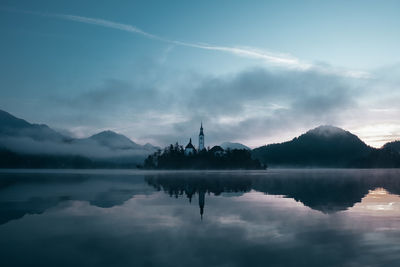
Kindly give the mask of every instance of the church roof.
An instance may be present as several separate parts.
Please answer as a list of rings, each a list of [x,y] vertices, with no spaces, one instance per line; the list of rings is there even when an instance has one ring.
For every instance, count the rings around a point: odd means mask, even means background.
[[[191,148],[194,149],[196,148],[192,145],[191,137],[190,140],[188,144],[186,145],[185,149]]]

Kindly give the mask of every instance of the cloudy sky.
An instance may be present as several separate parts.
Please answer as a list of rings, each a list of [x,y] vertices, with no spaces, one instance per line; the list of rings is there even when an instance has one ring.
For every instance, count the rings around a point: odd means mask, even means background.
[[[83,137],[108,129],[124,134],[137,142],[161,145],[177,141],[185,144],[190,136],[196,141],[201,120],[205,126],[206,146],[229,141],[241,142],[251,147],[288,140],[311,128],[326,124],[338,126],[357,134],[365,143],[378,147],[390,140],[400,139],[400,1],[167,1],[12,1],[2,0],[0,6],[0,108],[31,122],[42,123],[74,136]]]

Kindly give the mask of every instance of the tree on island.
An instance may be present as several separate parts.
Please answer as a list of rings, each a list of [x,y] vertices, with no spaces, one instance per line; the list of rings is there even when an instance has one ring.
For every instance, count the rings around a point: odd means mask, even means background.
[[[164,148],[164,150],[159,150],[146,158],[143,165],[143,168],[148,169],[266,169],[265,165],[261,164],[259,160],[252,158],[250,151],[244,149],[224,150],[218,146],[218,148],[214,147],[210,149],[204,149],[200,151],[195,151],[191,154],[185,156],[185,151],[183,147],[177,143],[174,145],[170,145]]]

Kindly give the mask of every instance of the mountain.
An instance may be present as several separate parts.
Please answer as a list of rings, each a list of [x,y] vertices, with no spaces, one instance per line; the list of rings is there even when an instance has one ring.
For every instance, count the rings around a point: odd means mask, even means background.
[[[0,110],[0,136],[5,137],[5,136],[14,137],[26,137],[31,138],[35,140],[41,141],[45,140],[62,141],[66,141],[70,139],[52,129],[44,124],[32,124],[22,119],[15,117],[7,112]]]
[[[114,131],[107,130],[91,136],[89,139],[93,140],[99,143],[100,145],[108,147],[112,149],[120,149],[124,150],[131,149],[143,149],[143,146],[137,144],[124,135],[113,132]]]
[[[156,151],[157,150],[161,148],[157,146],[155,146],[151,145],[153,144],[147,143],[144,145],[143,144],[143,148],[148,150],[152,150]]]
[[[309,131],[290,141],[278,144],[272,144],[254,149],[252,153],[254,157],[271,166],[302,167],[347,167],[354,161],[371,153],[374,149],[368,146],[355,135],[338,127],[330,126],[320,126]]]
[[[86,138],[74,138],[63,135],[44,124],[35,124],[16,117],[0,109],[0,168],[131,168],[142,163],[146,157],[160,149],[150,144],[141,145],[134,142],[124,135],[111,131],[104,131]],[[400,168],[400,141],[391,142],[386,144],[380,149],[370,148],[355,135],[342,129],[331,126],[320,126],[307,132],[292,140],[283,143],[266,145],[252,150],[252,157],[271,167],[345,167],[368,168]],[[250,149],[239,143],[226,142],[220,145],[226,149]]]
[[[385,149],[389,149],[396,152],[400,153],[400,141],[392,141],[394,142],[389,142],[384,145],[383,148]]]
[[[229,149],[233,150],[234,149],[240,149],[251,150],[250,148],[240,143],[229,142],[225,142],[220,145],[224,150]]]
[[[158,148],[149,144],[141,145],[134,142],[124,135],[116,133],[112,131],[104,131],[87,138],[72,138],[63,135],[43,124],[33,124],[12,115],[4,111],[0,110],[0,154],[4,159],[0,167],[51,167],[58,168],[69,167],[73,168],[112,167],[130,167],[143,162],[146,156],[155,152]]]

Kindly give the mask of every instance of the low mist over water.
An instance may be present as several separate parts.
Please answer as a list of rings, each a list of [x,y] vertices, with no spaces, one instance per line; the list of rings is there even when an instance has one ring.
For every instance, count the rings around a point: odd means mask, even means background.
[[[153,172],[92,170],[80,171],[25,170],[21,171],[3,170],[0,175],[0,246],[2,253],[0,261],[1,266],[283,266],[397,266],[400,259],[400,170],[331,170],[327,169],[297,170],[288,170],[207,172],[183,171]]]

